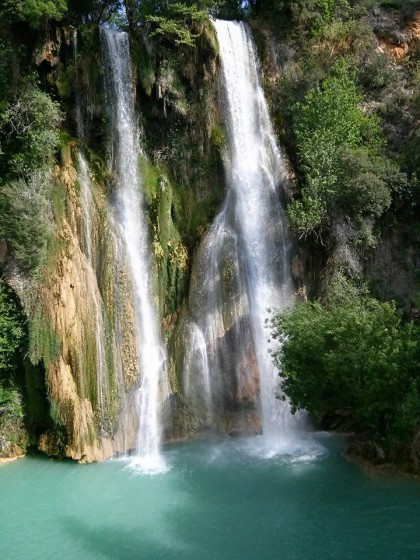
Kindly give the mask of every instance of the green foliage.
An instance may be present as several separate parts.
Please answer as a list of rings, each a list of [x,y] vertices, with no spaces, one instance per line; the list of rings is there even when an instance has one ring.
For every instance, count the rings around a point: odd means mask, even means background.
[[[0,406],[1,414],[5,414],[6,412],[14,418],[19,420],[23,419],[24,416],[22,407],[21,396],[18,391],[14,388],[5,387],[0,384]]]
[[[21,179],[9,182],[0,187],[0,236],[6,239],[12,248],[15,260],[23,270],[34,271],[43,262],[52,232],[52,217],[50,196],[51,192],[51,180],[49,175],[44,176],[43,172],[36,172],[29,180]]]
[[[12,100],[5,104],[0,113],[0,142],[2,153],[0,153],[0,169],[4,176],[14,176],[27,177],[36,170],[51,163],[53,157],[59,142],[58,128],[62,120],[62,116],[58,104],[51,99],[49,95],[41,91],[33,79],[29,78],[21,82],[19,90]]]
[[[185,295],[189,256],[187,248],[183,245],[177,225],[175,207],[178,202],[174,194],[174,189],[166,176],[160,172],[159,168],[154,166],[143,157],[141,163],[143,181],[150,210],[151,227],[153,235],[152,242],[152,249],[157,263],[158,273],[158,289],[159,301],[164,317],[177,311]]]
[[[283,391],[290,398],[292,409],[303,408],[318,418],[324,418],[329,426],[344,424],[360,431],[366,431],[374,438],[390,448],[398,442],[409,441],[420,424],[420,328],[410,323],[403,323],[392,302],[380,302],[367,296],[357,297],[353,294],[341,300],[334,300],[327,306],[311,302],[298,303],[295,307],[277,315],[273,321],[274,336],[282,341],[281,348],[274,353],[274,361],[281,374]]]
[[[0,383],[0,458],[5,457],[14,456],[16,451],[14,444],[18,444],[21,449],[19,451],[25,450],[28,443],[28,437],[24,425],[24,411],[20,392],[12,386],[5,386]]]
[[[137,71],[137,75],[140,82],[147,95],[150,96],[152,92],[152,89],[155,83],[155,70],[153,66],[153,62],[152,58],[145,47],[143,45],[139,45],[135,52],[136,56]]]
[[[11,62],[11,58],[13,54],[13,50],[11,45],[9,41],[2,37],[0,37],[0,114],[7,103],[7,97],[12,85],[13,77],[13,70]],[[0,156],[1,154],[1,144],[0,146]]]
[[[8,18],[13,21],[23,21],[27,23],[33,28],[39,27],[41,23],[51,19],[56,20],[60,20],[67,10],[67,0],[4,0],[3,6],[0,10],[0,14],[4,14]]]
[[[173,43],[177,46],[182,46],[195,47],[195,45],[198,34],[191,30],[198,24],[208,20],[208,15],[206,11],[198,10],[196,3],[189,6],[182,3],[168,4],[163,15],[150,15],[146,16],[146,21],[153,25],[152,37],[161,37]]]
[[[307,93],[303,102],[295,105],[295,129],[296,141],[304,179],[304,185],[301,190],[301,198],[292,202],[289,207],[288,212],[292,225],[302,232],[318,231],[328,227],[339,217],[351,217],[358,226],[365,219],[380,216],[390,204],[392,187],[398,187],[404,179],[393,166],[380,155],[383,142],[378,120],[372,116],[368,116],[361,108],[362,97],[356,85],[354,72],[350,70],[348,61],[342,57],[335,64],[329,76],[325,78],[320,86],[316,86]]]
[[[42,361],[47,370],[49,365],[60,357],[61,345],[59,338],[49,323],[41,309],[34,309],[31,314],[28,321],[29,337],[29,359],[34,366]]]
[[[309,33],[309,35],[318,35],[324,28],[330,24],[333,19],[335,13],[338,7],[342,11],[348,8],[347,0],[299,0],[295,2],[289,2],[290,8],[295,24],[299,27],[301,31]]]
[[[72,64],[65,66],[61,64],[58,71],[55,83],[57,88],[58,95],[62,98],[70,98],[72,92],[75,70]]]
[[[334,22],[334,18],[338,16],[346,16],[351,10],[348,0],[251,0],[248,4],[251,10],[251,14],[259,18],[276,20],[280,26],[287,22],[287,27],[296,30],[301,36],[310,37],[318,36]],[[238,13],[244,17],[244,3],[240,3],[229,1],[222,2],[220,9],[222,13],[229,13],[229,8],[234,18]],[[236,3],[236,15],[232,8]]]
[[[16,366],[16,362],[17,352],[22,349],[23,342],[25,337],[25,331],[24,326],[25,318],[20,308],[12,291],[1,278],[0,281],[0,376],[10,374]]]
[[[0,236],[6,239],[13,252],[15,258],[23,270],[34,271],[42,261],[52,232],[52,219],[51,202],[52,192],[51,167],[55,153],[59,143],[59,126],[63,118],[58,105],[45,93],[41,91],[32,78],[27,78],[20,83],[20,91],[15,95],[11,94],[10,99],[5,99],[0,106],[0,177]]]
[[[223,129],[219,126],[215,125],[217,126],[214,126],[211,132],[210,140],[214,148],[220,153],[222,152],[225,146],[226,142],[226,140]]]
[[[0,457],[14,454],[12,444],[17,444],[24,449],[27,443],[27,435],[24,426],[24,411],[20,392],[11,384],[11,380],[18,377],[18,367],[21,363],[26,340],[25,317],[12,291],[2,279],[0,279]]]
[[[378,218],[391,204],[391,193],[401,190],[406,184],[406,178],[391,161],[385,158],[370,158],[366,151],[362,148],[352,150],[345,148],[339,151],[338,158],[339,164],[337,174],[337,182],[341,187],[340,191],[336,193],[336,203],[338,207],[344,209],[351,218],[360,225],[363,217],[372,218]]]

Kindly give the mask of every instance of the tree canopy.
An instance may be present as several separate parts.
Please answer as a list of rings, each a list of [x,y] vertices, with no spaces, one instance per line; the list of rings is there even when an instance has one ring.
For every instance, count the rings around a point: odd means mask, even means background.
[[[365,431],[382,444],[392,447],[403,441],[409,442],[415,432],[420,426],[420,328],[411,323],[403,322],[393,303],[379,301],[366,295],[353,297],[325,305],[318,302],[300,302],[293,308],[278,314],[273,322],[274,334],[281,344],[274,354],[274,360],[282,378],[282,389],[289,398],[293,409],[304,408],[328,427],[341,426],[361,432]]]

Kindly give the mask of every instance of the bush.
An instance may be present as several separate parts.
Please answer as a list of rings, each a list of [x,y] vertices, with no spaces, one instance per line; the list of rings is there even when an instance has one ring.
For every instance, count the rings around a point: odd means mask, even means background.
[[[15,368],[17,355],[18,351],[21,350],[25,336],[24,324],[25,318],[16,301],[14,294],[4,281],[0,279],[0,377],[10,373]]]
[[[0,14],[12,21],[23,21],[29,24],[33,28],[37,28],[41,23],[51,19],[59,20],[63,16],[67,9],[67,0],[4,0],[3,6],[0,10]]]
[[[303,179],[300,198],[289,204],[288,214],[293,226],[303,233],[316,232],[331,228],[335,223],[349,219],[360,233],[359,240],[367,244],[372,240],[371,231],[373,219],[378,217],[391,205],[391,192],[405,187],[406,178],[393,163],[382,155],[383,140],[378,120],[364,112],[361,105],[363,99],[356,85],[356,77],[345,57],[337,61],[328,77],[323,80],[322,84],[311,89],[302,103],[296,104],[294,118],[296,141]]]
[[[274,353],[274,361],[281,374],[283,392],[289,397],[294,411],[298,408],[305,408],[318,419],[325,418],[328,426],[346,423],[358,431],[366,431],[374,438],[390,448],[395,442],[408,441],[420,426],[420,328],[410,323],[403,323],[392,302],[382,303],[368,296],[357,297],[353,296],[342,302],[333,301],[328,307],[316,302],[301,302],[292,309],[278,314],[273,321],[274,336],[282,341],[282,346]]]
[[[21,268],[27,271],[34,271],[41,262],[51,234],[52,215],[51,208],[51,168],[59,141],[59,128],[62,118],[59,106],[45,93],[40,90],[33,79],[29,78],[22,83],[20,93],[0,105],[0,139],[1,143],[0,158],[0,194],[0,237],[5,238],[13,251],[14,256]]]
[[[13,250],[14,258],[22,270],[29,271],[35,271],[46,255],[48,244],[52,234],[51,187],[51,176],[42,172],[37,172],[28,180],[23,179],[12,181],[0,187],[0,237],[5,238]]]
[[[350,75],[348,65],[345,59],[341,59],[335,66],[330,76],[323,81],[321,86],[317,86],[309,91],[303,103],[298,103],[295,107],[295,129],[296,141],[305,183],[301,191],[301,199],[291,203],[288,211],[291,222],[297,229],[307,232],[325,227],[330,217],[329,212],[343,183],[338,183],[338,174],[344,170],[340,168],[340,151],[344,149],[351,151],[364,145],[367,138],[372,138],[366,147],[371,152],[377,152],[378,148],[379,129],[376,120],[366,117],[359,105],[362,99],[356,88],[354,76]]]
[[[197,4],[188,5],[181,3],[167,4],[163,15],[147,15],[146,19],[152,26],[153,30],[151,36],[161,37],[173,43],[177,46],[182,46],[195,47],[196,40],[199,34],[192,32],[196,25],[208,20],[208,15],[206,11],[197,10]]]
[[[29,177],[34,171],[51,163],[59,143],[59,128],[62,118],[58,103],[54,102],[48,95],[40,90],[32,78],[25,81],[21,86],[20,92],[9,102],[2,109],[0,113],[0,139],[3,153],[0,152],[0,171],[3,172],[3,177]]]
[[[5,457],[14,456],[21,453],[25,450],[28,444],[28,436],[24,426],[24,413],[21,396],[17,389],[13,387],[7,387],[0,384],[0,458]],[[15,448],[17,444],[20,448]]]

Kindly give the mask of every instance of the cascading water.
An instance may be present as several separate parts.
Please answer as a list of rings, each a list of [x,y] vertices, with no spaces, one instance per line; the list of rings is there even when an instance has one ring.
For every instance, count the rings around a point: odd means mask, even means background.
[[[81,203],[85,232],[85,247],[86,255],[89,265],[89,273],[93,278],[88,280],[88,286],[90,289],[95,311],[95,330],[96,352],[96,387],[99,418],[101,431],[109,434],[111,429],[110,422],[110,391],[108,370],[106,356],[106,340],[103,307],[103,303],[97,286],[93,258],[92,227],[91,218],[94,211],[94,206],[92,196],[92,186],[89,175],[89,167],[87,161],[79,151],[77,155],[78,161],[78,180],[80,187]]]
[[[78,172],[78,181],[80,189],[80,194],[81,208],[83,217],[84,235],[84,249],[88,262],[92,267],[93,261],[92,223],[92,214],[94,210],[92,195],[92,187],[90,177],[90,169],[87,161],[79,150],[77,154]]]
[[[141,379],[137,403],[139,423],[135,464],[140,468],[147,471],[155,471],[164,468],[163,460],[160,454],[161,429],[160,412],[160,404],[168,386],[165,367],[166,357],[159,336],[157,313],[153,301],[152,264],[147,222],[142,206],[141,184],[138,168],[138,150],[137,131],[135,123],[130,56],[128,34],[114,30],[102,28],[101,33],[107,72],[106,77],[107,93],[110,106],[110,131],[113,166],[117,177],[116,208],[116,215],[131,277],[135,314],[138,361]]]
[[[277,190],[283,174],[281,154],[276,144],[263,92],[259,81],[256,55],[249,29],[243,22],[215,20],[214,24],[219,42],[223,79],[225,122],[227,133],[226,173],[229,190],[226,200],[199,252],[198,259],[204,272],[204,278],[198,279],[194,299],[200,298],[201,311],[197,317],[191,312],[205,339],[212,371],[212,384],[229,383],[226,378],[232,368],[236,370],[238,393],[241,381],[245,387],[248,381],[239,379],[240,362],[246,352],[233,365],[222,358],[229,352],[238,354],[237,345],[244,345],[245,338],[251,339],[259,380],[259,394],[262,428],[265,439],[276,439],[290,430],[296,424],[287,404],[276,398],[279,388],[279,379],[268,351],[269,332],[264,325],[270,308],[283,308],[291,303],[292,293],[287,246],[285,238],[285,221]],[[234,329],[239,332],[234,341],[220,342]],[[252,376],[252,361],[248,357],[247,376]]]
[[[193,266],[189,300],[190,317],[186,324],[185,354],[183,368],[184,389],[192,407],[198,410],[206,406],[206,414],[200,414],[205,422],[212,418],[214,411],[216,415],[223,414],[226,400],[235,401],[242,390],[238,381],[237,388],[226,391],[226,386],[237,385],[226,380],[226,370],[233,370],[240,357],[235,354],[235,348],[241,348],[245,334],[242,329],[235,331],[232,327],[238,319],[247,313],[247,302],[241,274],[242,267],[239,261],[238,237],[234,227],[229,194],[222,209],[215,219],[199,248]],[[229,347],[223,343],[226,333],[230,329],[234,330]]]
[[[84,250],[89,266],[88,274],[92,277],[87,283],[90,290],[95,312],[96,371],[96,386],[98,413],[101,432],[109,434],[111,429],[110,422],[110,387],[106,355],[106,341],[103,306],[95,275],[94,248],[92,237],[92,218],[95,212],[89,166],[87,161],[79,149],[77,153],[78,175],[78,181],[80,189],[80,200],[84,231]],[[78,137],[83,140],[84,136],[84,126],[81,105],[79,79],[76,71],[76,112],[76,125]],[[73,50],[75,66],[77,69],[77,30],[73,31]]]
[[[84,139],[84,126],[82,112],[81,108],[79,76],[77,71],[78,57],[78,34],[77,29],[73,29],[73,52],[74,66],[76,70],[75,75],[75,91],[76,95],[75,114],[76,125],[78,137]]]
[[[209,415],[211,420],[212,405],[211,384],[210,371],[205,338],[202,331],[194,320],[190,319],[187,324],[186,328],[187,334],[186,350],[184,358],[184,364],[183,371],[184,375],[183,384],[185,393],[187,397],[192,397],[197,388],[202,398],[199,404]],[[192,378],[196,380],[194,388],[189,385]]]
[[[275,140],[263,91],[260,85],[255,51],[250,31],[244,23],[216,20],[215,25],[220,48],[226,106],[229,153],[229,184],[235,195],[235,213],[237,220],[241,247],[244,255],[247,288],[252,328],[260,380],[260,397],[262,413],[263,435],[270,437],[288,429],[293,422],[288,406],[275,398],[278,387],[278,374],[272,363],[267,346],[267,331],[264,326],[268,308],[283,308],[291,302],[292,293],[285,235],[284,218],[276,189],[282,174],[281,156]]]

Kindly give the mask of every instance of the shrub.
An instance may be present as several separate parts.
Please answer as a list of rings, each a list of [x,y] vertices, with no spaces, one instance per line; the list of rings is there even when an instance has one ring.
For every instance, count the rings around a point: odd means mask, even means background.
[[[197,24],[208,20],[208,15],[206,11],[198,10],[196,3],[190,6],[182,3],[175,3],[167,5],[163,15],[147,15],[146,19],[152,26],[153,30],[150,36],[159,36],[174,43],[177,46],[183,45],[185,46],[194,47],[198,35],[192,31]]]
[[[371,228],[366,228],[367,221],[379,216],[390,206],[392,190],[405,186],[405,177],[394,164],[382,156],[383,140],[378,120],[364,112],[361,105],[363,99],[356,86],[355,73],[350,70],[349,63],[345,58],[341,58],[335,64],[329,76],[307,93],[303,102],[296,104],[294,121],[296,141],[303,179],[300,199],[295,200],[289,205],[288,214],[293,227],[306,234],[312,231],[318,232],[329,228],[338,220],[349,217],[362,233]]]
[[[62,118],[58,103],[54,102],[48,95],[40,90],[33,79],[29,78],[21,86],[20,92],[11,101],[6,104],[0,113],[0,138],[3,154],[0,153],[0,169],[5,177],[29,177],[34,171],[51,163],[56,149],[59,143],[59,136],[58,131]]]
[[[6,239],[13,251],[14,258],[22,270],[29,271],[34,271],[43,261],[52,232],[51,189],[51,178],[49,173],[39,171],[31,176],[28,180],[22,179],[11,181],[0,187],[0,236]]]
[[[283,391],[290,399],[293,410],[304,408],[318,418],[327,418],[330,425],[343,423],[343,418],[350,419],[355,430],[365,431],[382,443],[391,446],[394,441],[409,441],[420,424],[420,328],[410,323],[403,323],[392,302],[380,302],[367,296],[353,297],[343,301],[333,301],[326,307],[317,302],[301,302],[292,309],[278,314],[273,321],[274,335],[282,341],[282,346],[274,353],[274,361],[281,374]]]
[[[24,426],[24,413],[21,396],[18,390],[13,387],[3,386],[0,382],[0,457],[14,456],[16,452],[15,444],[19,445],[21,450],[25,450],[28,443],[28,436]]]
[[[67,0],[4,0],[3,6],[0,10],[0,14],[2,14],[12,21],[23,21],[29,24],[33,28],[37,28],[41,23],[50,19],[58,20],[63,16],[67,9]]]
[[[17,303],[14,294],[4,281],[0,279],[0,377],[9,373],[15,368],[17,355],[22,346],[25,335],[24,324],[25,318]]]

